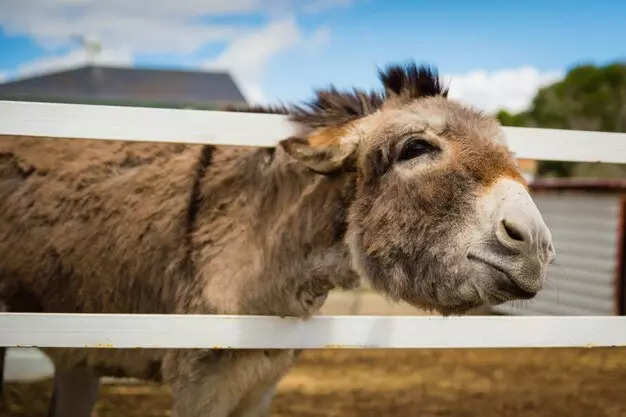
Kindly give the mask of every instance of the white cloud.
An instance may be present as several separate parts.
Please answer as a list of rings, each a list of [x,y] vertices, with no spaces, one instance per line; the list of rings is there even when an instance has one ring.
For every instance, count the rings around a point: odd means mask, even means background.
[[[266,101],[260,86],[261,78],[270,59],[277,54],[286,50],[302,41],[302,35],[294,20],[289,18],[273,22],[257,32],[253,32],[233,41],[223,53],[215,59],[205,62],[203,66],[213,69],[229,70],[242,88],[245,96],[253,103],[262,103]]]
[[[79,35],[99,38],[105,48],[140,50],[144,52],[164,52],[189,53],[210,41],[228,41],[239,37],[250,28],[240,24],[226,24],[208,23],[201,18],[213,16],[252,14],[271,15],[275,19],[301,12],[312,12],[348,4],[349,0],[205,0],[190,0],[182,1],[160,0],[143,1],[113,0],[27,0],[14,2],[2,8],[0,24],[9,34],[21,34],[31,36],[44,46],[55,47],[68,44],[74,36]]]
[[[133,58],[132,53],[128,50],[118,50],[104,49],[95,58],[90,58],[85,50],[74,50],[62,55],[42,57],[29,62],[18,67],[16,74],[17,77],[23,77],[61,70],[84,65],[88,63],[93,63],[109,65],[127,66],[133,64]]]
[[[484,111],[492,113],[502,109],[517,112],[527,109],[539,88],[563,78],[565,72],[560,70],[542,72],[530,66],[493,71],[477,70],[462,74],[444,76],[443,78],[449,82],[450,88],[449,97],[474,106]]]
[[[331,31],[329,27],[324,26],[316,29],[307,40],[307,46],[313,49],[321,47],[330,43],[331,39]]]
[[[0,83],[1,83],[5,81],[7,77],[6,73],[5,73],[1,71],[0,72]]]
[[[81,35],[101,39],[105,48],[118,49],[123,48],[148,52],[190,52],[207,42],[231,39],[239,29],[232,25],[204,24],[197,19],[202,16],[223,13],[240,13],[252,11],[257,7],[255,0],[230,0],[226,2],[215,0],[195,0],[180,2],[156,0],[150,2],[118,0],[37,0],[13,2],[10,7],[4,7],[0,20],[0,24],[8,33],[29,35],[36,39],[42,46],[53,47],[70,44],[74,36]]]

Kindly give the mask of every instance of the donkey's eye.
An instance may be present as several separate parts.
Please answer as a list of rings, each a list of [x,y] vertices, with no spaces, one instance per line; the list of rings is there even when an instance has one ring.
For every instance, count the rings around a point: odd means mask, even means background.
[[[405,142],[400,153],[398,157],[398,161],[403,161],[415,158],[427,153],[431,153],[440,149],[425,140],[421,139],[413,138],[415,139],[410,139]]]

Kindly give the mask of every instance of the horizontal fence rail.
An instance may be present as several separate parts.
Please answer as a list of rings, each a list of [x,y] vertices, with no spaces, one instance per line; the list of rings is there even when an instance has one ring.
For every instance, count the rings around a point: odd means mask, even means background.
[[[266,316],[99,314],[64,314],[4,313],[0,316],[0,346],[19,347],[154,348],[335,348],[473,348],[626,346],[626,319],[619,317],[564,317],[546,316],[524,317],[480,316],[456,317],[422,316],[318,316],[307,320]]]
[[[222,145],[274,146],[278,141],[296,133],[296,128],[285,116],[273,114],[243,113],[211,111],[68,104],[0,101],[0,135],[32,136],[41,137],[161,142],[204,143]],[[626,163],[626,134],[552,129],[504,127],[504,130],[511,150],[520,158],[551,160]]]

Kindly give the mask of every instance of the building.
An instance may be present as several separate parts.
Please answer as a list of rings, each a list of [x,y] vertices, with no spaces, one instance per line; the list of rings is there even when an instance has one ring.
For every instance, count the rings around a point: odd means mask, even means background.
[[[246,105],[246,100],[230,75],[225,72],[212,72],[114,67],[88,65],[83,67],[21,79],[0,84],[0,100],[59,102],[66,103],[99,104],[181,108],[219,109],[231,105]]]

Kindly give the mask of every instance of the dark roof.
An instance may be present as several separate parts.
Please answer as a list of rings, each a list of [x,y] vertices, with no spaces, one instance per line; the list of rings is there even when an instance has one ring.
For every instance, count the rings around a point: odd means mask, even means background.
[[[166,103],[175,105],[200,104],[245,104],[245,99],[229,74],[225,72],[209,72],[174,70],[129,68],[94,66],[86,66],[80,68],[37,76],[0,84],[0,99],[84,102],[157,103]]]

